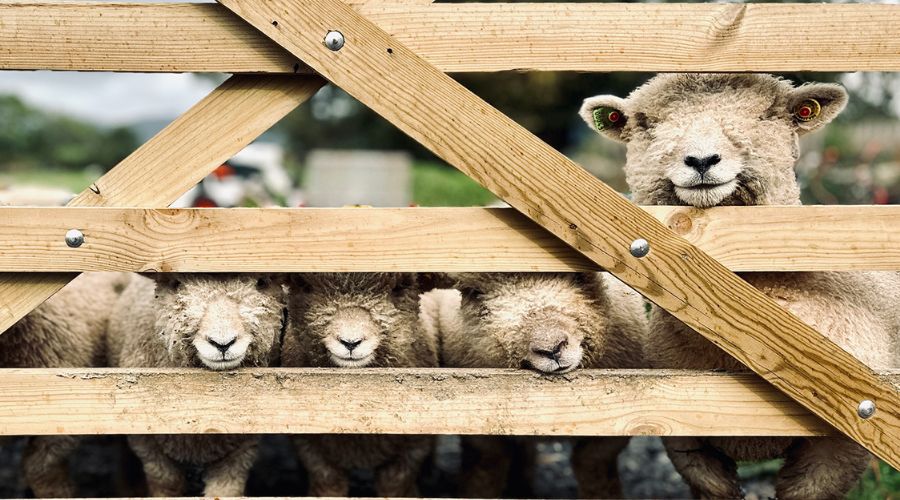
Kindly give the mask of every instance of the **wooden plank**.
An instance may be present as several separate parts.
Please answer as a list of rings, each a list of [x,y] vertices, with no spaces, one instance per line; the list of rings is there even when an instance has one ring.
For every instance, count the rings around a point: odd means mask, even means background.
[[[421,5],[371,0],[354,5],[388,33],[445,72],[522,70],[599,71],[896,71],[900,69],[900,7],[895,5],[747,4],[573,4],[534,3],[448,4]],[[289,73],[308,70],[295,56],[241,24],[240,20],[215,4],[148,4],[30,3],[0,4],[0,69],[35,69],[150,72],[266,72]]]
[[[260,3],[249,0],[219,0],[227,7],[383,117],[545,228],[667,310],[801,404],[900,470],[900,393],[880,380],[869,368],[639,208],[454,81],[339,0],[272,0]],[[320,42],[325,31],[342,30],[348,42],[338,53],[330,50]],[[641,259],[629,255],[629,245],[638,237],[650,242],[650,254]],[[879,409],[873,417],[864,421],[855,413],[860,400],[874,400]]]
[[[219,373],[203,370],[125,369],[5,369],[0,378],[0,435],[172,433],[370,433],[415,434],[612,435],[785,435],[804,436],[833,434],[833,429],[755,375],[684,371],[584,370],[561,376],[544,376],[521,370],[450,369],[315,369],[279,368]],[[885,379],[900,384],[900,373],[887,374]]]
[[[165,206],[174,201],[220,164],[235,154],[297,106],[312,96],[325,81],[315,76],[263,76],[237,75],[228,80],[71,201],[69,206]],[[0,273],[0,333],[4,332],[17,321],[63,287],[78,274],[30,275]]]
[[[597,265],[513,209],[449,208],[347,209],[153,209],[0,207],[0,271],[133,271],[224,272],[505,271],[533,271],[556,272],[599,270]],[[848,206],[720,207],[704,211],[686,207],[647,206],[645,210],[733,271],[900,270],[900,236],[894,228],[900,226],[900,206]],[[75,250],[64,245],[63,234],[74,227],[86,234],[86,243]]]

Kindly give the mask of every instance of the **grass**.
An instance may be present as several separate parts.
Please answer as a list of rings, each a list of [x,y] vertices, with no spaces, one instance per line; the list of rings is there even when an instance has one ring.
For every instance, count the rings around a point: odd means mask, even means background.
[[[496,197],[477,183],[452,167],[434,163],[415,163],[413,170],[413,200],[417,205],[434,207],[445,206],[482,206],[496,201]]]
[[[61,188],[69,190],[74,193],[78,193],[86,188],[102,174],[98,170],[88,169],[65,170],[61,169],[23,169],[0,172],[0,188],[11,185],[24,186],[41,186]]]
[[[873,461],[865,473],[858,486],[851,491],[846,498],[849,500],[900,500],[900,473],[882,461]]]

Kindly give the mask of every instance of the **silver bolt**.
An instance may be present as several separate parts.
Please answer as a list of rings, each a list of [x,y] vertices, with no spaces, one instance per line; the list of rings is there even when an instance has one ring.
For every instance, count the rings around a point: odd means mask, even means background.
[[[633,241],[630,246],[630,254],[637,258],[641,258],[647,255],[650,251],[650,246],[648,241],[644,239],[640,238]]]
[[[66,232],[65,238],[66,245],[72,248],[77,248],[81,246],[84,242],[84,235],[80,230],[76,229],[71,229]]]
[[[874,415],[876,411],[876,406],[874,402],[870,400],[864,400],[859,404],[857,412],[860,417],[864,419],[868,419]]]
[[[329,49],[333,51],[337,51],[341,49],[344,45],[345,41],[344,37],[341,32],[333,30],[328,31],[324,39],[324,43]]]

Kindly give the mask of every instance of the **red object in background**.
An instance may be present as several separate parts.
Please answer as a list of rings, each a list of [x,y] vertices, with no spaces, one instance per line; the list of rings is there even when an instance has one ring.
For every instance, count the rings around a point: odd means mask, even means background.
[[[222,164],[213,171],[212,173],[216,178],[220,180],[227,177],[234,175],[236,170],[227,164]]]
[[[214,208],[218,206],[213,200],[207,197],[198,197],[194,203],[194,207],[201,208]]]
[[[873,204],[890,204],[890,198],[888,190],[883,186],[878,186],[874,188],[873,197]]]

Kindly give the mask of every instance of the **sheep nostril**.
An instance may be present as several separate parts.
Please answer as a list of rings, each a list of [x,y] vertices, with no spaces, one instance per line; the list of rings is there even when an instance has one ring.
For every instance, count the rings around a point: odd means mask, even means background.
[[[536,348],[532,348],[533,353],[542,357],[550,358],[550,359],[554,358],[555,353],[552,351]]]
[[[208,337],[206,341],[219,350],[223,354],[233,345],[234,345],[237,339],[235,337],[226,343],[220,343]]]
[[[683,161],[688,166],[692,168],[701,175],[707,172],[713,166],[721,162],[721,158],[719,154],[715,154],[701,158],[693,156],[686,156]]]
[[[555,346],[553,350],[553,354],[559,354],[563,348],[567,345],[567,340],[562,340],[564,341],[561,341]]]
[[[339,341],[347,350],[352,352],[352,351],[362,343],[362,340],[360,340],[348,341],[343,339],[339,339]]]

